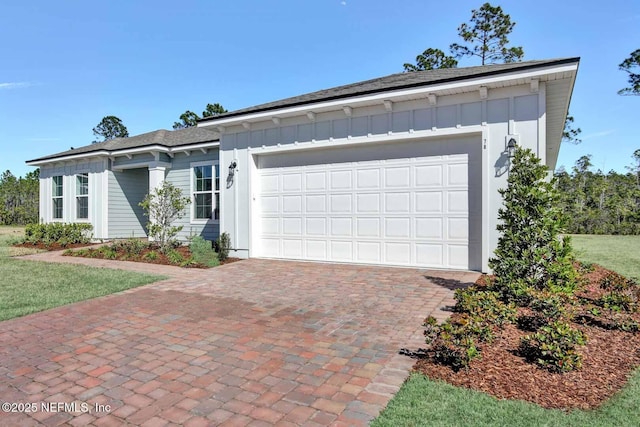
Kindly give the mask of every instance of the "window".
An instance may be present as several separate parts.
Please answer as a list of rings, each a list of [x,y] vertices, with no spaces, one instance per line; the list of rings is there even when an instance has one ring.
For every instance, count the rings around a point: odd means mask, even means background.
[[[219,203],[220,199],[219,190],[219,164],[212,165],[199,165],[193,167],[193,218],[196,220],[205,220],[210,219],[219,220]]]
[[[89,206],[88,199],[89,190],[88,183],[88,173],[81,173],[76,175],[76,219],[88,219]]]
[[[53,187],[52,191],[53,209],[53,219],[63,219],[63,176],[53,176],[52,179]]]

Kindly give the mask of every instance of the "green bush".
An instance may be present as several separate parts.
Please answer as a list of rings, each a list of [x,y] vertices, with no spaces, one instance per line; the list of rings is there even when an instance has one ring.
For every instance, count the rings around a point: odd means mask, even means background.
[[[425,341],[436,362],[449,366],[456,371],[467,367],[472,360],[480,356],[480,351],[477,343],[484,342],[491,342],[494,338],[491,325],[479,316],[470,315],[466,313],[448,320],[440,326],[432,316],[425,319],[424,328]]]
[[[192,238],[189,248],[192,254],[193,260],[196,263],[211,267],[217,266],[219,263],[218,258],[216,253],[213,249],[212,243],[206,240],[200,236],[196,236]]]
[[[640,292],[640,288],[636,282],[621,275],[615,272],[611,272],[601,279],[599,284],[601,288],[609,292],[594,303],[600,306],[618,312],[622,311],[634,313],[638,311],[638,301]]]
[[[112,250],[117,251],[122,251],[127,257],[132,258],[139,257],[144,250],[150,247],[150,243],[140,239],[131,238],[124,240],[115,242],[110,246]]]
[[[180,266],[185,260],[185,259],[181,253],[173,249],[169,249],[166,253],[167,258],[171,264]]]
[[[218,258],[220,262],[224,261],[228,258],[229,252],[231,248],[231,242],[230,237],[228,233],[224,232],[220,236],[216,243]]]
[[[159,255],[158,254],[156,251],[152,250],[145,254],[144,257],[145,259],[150,260],[152,261],[157,259]]]
[[[457,302],[455,308],[456,311],[469,314],[473,316],[479,316],[489,322],[499,325],[506,323],[511,323],[515,321],[517,310],[515,303],[506,304],[500,300],[498,292],[483,291],[475,286],[472,286],[466,289],[459,289],[455,291],[455,298]]]
[[[567,323],[560,321],[556,321],[548,325],[541,327],[537,333],[523,337],[520,343],[520,351],[528,360],[536,363],[542,367],[554,372],[567,372],[581,368],[582,356],[576,352],[576,346],[586,344],[587,338],[582,332],[572,327]]]
[[[91,242],[93,226],[87,223],[56,223],[36,224],[28,224],[25,228],[25,233],[24,242],[34,244],[42,243],[46,245],[57,243],[63,246],[74,244],[87,244]]]

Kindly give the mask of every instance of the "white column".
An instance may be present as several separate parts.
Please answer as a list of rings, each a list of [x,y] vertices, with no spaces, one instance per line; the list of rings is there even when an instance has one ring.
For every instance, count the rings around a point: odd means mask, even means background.
[[[162,183],[165,179],[165,173],[166,167],[151,167],[151,165],[148,169],[149,173],[149,192],[150,194],[153,190],[162,185]]]

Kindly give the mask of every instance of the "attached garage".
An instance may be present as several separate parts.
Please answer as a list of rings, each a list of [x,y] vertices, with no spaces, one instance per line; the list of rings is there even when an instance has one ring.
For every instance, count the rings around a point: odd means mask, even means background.
[[[220,134],[220,170],[227,175],[220,193],[220,231],[230,234],[233,256],[467,270],[490,272],[489,261],[498,243],[498,213],[503,201],[499,190],[506,187],[510,168],[510,148],[516,145],[533,150],[551,172],[555,168],[564,125],[579,63],[578,57],[450,69],[440,69],[395,74],[262,104],[204,119],[197,125]]]
[[[479,268],[479,238],[481,206],[480,168],[480,136],[466,138],[429,140],[406,143],[382,144],[348,149],[318,150],[257,156],[258,176],[256,205],[257,223],[253,231],[258,256],[290,259],[458,269]]]

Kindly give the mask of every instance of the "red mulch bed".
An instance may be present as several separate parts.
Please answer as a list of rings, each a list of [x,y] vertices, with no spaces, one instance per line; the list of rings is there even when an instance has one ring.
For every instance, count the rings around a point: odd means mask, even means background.
[[[50,251],[54,251],[78,248],[90,246],[93,244],[85,244],[81,243],[62,245],[56,242],[47,244],[40,242],[37,243],[20,243],[12,245],[15,247],[20,247]]]
[[[40,243],[35,244],[29,243],[13,244],[13,246],[18,247],[33,248],[51,251],[86,248],[91,250],[91,255],[83,255],[75,251],[68,253],[64,253],[65,256],[75,256],[100,259],[105,259],[104,255],[95,248],[90,247],[97,245],[85,244],[71,244],[63,246],[57,243],[48,244]],[[123,250],[118,252],[116,260],[122,260],[155,264],[176,266],[168,258],[167,256],[159,252],[157,248],[146,248],[141,251],[140,256],[126,256]],[[187,260],[192,255],[188,246],[180,246],[174,249],[181,254]],[[242,259],[230,257],[219,264],[222,265],[233,263]],[[205,265],[196,263],[186,266],[186,268],[210,268]],[[153,259],[145,258],[145,255],[154,250],[157,254],[157,258]]]
[[[431,378],[443,380],[451,384],[485,392],[498,398],[523,400],[535,403],[546,408],[573,409],[591,409],[597,407],[623,387],[636,367],[640,366],[640,333],[635,333],[613,330],[577,323],[572,324],[588,336],[587,344],[577,349],[583,356],[581,369],[567,373],[552,373],[529,362],[517,354],[521,337],[532,332],[522,331],[515,325],[506,325],[503,330],[497,332],[495,342],[481,346],[481,358],[472,360],[468,369],[456,372],[447,366],[438,364],[427,358],[419,359],[413,369]],[[577,295],[592,298],[603,292],[596,283],[610,271],[596,265],[594,271],[583,275],[589,282],[585,290]],[[630,316],[636,321],[640,321],[640,315],[636,312]],[[485,284],[483,276],[478,280],[477,285]]]

